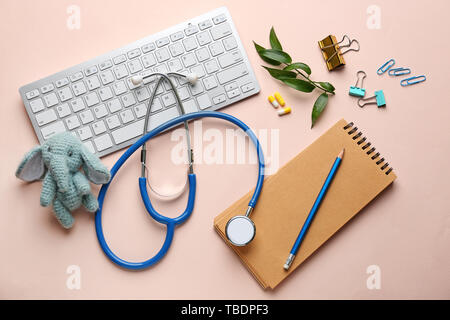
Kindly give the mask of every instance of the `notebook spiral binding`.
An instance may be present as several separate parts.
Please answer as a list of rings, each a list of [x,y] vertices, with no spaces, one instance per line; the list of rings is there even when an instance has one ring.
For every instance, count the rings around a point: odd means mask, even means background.
[[[390,164],[388,162],[382,163],[386,160],[382,157],[380,157],[380,153],[378,152],[374,153],[376,149],[370,142],[366,142],[367,138],[366,137],[362,137],[362,133],[361,131],[357,132],[358,131],[358,127],[354,126],[354,122],[351,122],[342,128],[345,130],[348,130],[348,135],[353,135],[356,131],[357,133],[351,138],[356,141],[358,139],[357,143],[358,145],[362,145],[361,148],[363,151],[367,150],[366,153],[367,155],[371,155],[371,159],[374,160],[378,158],[380,158],[376,161],[376,165],[378,165],[382,164],[380,168],[383,172],[389,165]],[[386,176],[387,175],[393,171],[393,167],[391,167],[385,171]],[[372,155],[370,154],[375,153]]]

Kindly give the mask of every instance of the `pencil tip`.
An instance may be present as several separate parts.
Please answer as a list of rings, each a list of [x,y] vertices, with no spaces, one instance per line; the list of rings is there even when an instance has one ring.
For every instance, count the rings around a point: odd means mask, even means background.
[[[345,149],[341,149],[343,150],[339,153],[338,158],[341,158],[342,160],[344,153]]]

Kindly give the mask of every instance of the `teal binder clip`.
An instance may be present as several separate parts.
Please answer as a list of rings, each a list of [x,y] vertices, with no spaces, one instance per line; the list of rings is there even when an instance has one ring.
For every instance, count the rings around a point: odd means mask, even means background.
[[[363,98],[358,99],[358,106],[362,108],[363,107],[366,105],[371,104],[376,104],[379,108],[382,107],[386,107],[386,103],[384,94],[383,90],[378,90],[380,91],[375,91],[375,95],[371,97],[363,99]],[[375,101],[371,101],[369,100],[374,100],[375,98]]]
[[[380,75],[384,74],[387,71],[395,64],[395,60],[394,59],[390,59],[377,70],[377,74]]]
[[[366,90],[362,88],[363,86],[363,81],[366,76],[366,73],[363,71],[358,71],[357,74],[357,80],[355,86],[350,86],[349,93],[349,95],[357,97],[364,97],[365,95]],[[359,88],[358,84],[360,80],[361,80],[361,85]],[[361,74],[363,75],[361,79],[360,78],[359,79],[359,74]]]

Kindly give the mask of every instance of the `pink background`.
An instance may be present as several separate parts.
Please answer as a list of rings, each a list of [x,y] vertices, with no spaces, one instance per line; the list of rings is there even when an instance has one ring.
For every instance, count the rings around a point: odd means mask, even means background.
[[[0,298],[48,298],[79,299],[83,298],[210,299],[306,299],[450,298],[450,208],[449,131],[450,110],[448,106],[449,42],[448,1],[196,1],[78,1],[4,1],[0,2],[1,58],[0,92],[3,113],[0,134],[3,157],[1,168],[0,200],[3,205],[0,220]],[[342,117],[357,124],[394,167],[398,180],[288,279],[274,291],[263,291],[238,259],[213,230],[212,223],[214,217],[254,186],[256,171],[255,165],[197,165],[198,191],[195,211],[189,221],[177,230],[171,250],[161,263],[145,272],[130,272],[119,269],[105,257],[97,242],[93,215],[82,211],[75,212],[76,223],[72,230],[66,232],[47,209],[39,206],[40,183],[26,184],[15,178],[14,171],[22,157],[37,141],[17,91],[20,86],[61,70],[223,5],[230,11],[262,89],[259,95],[223,110],[240,118],[254,129],[280,129],[280,165],[284,164]],[[153,255],[162,243],[165,230],[145,214],[138,193],[139,164],[136,156],[120,173],[107,198],[104,217],[105,234],[112,249],[125,259],[140,260]],[[313,71],[313,79],[332,82],[337,92],[314,128],[310,129],[311,107],[318,93],[304,94],[283,86],[268,76],[252,45],[252,39],[267,47],[269,30],[273,24],[285,49],[297,60],[308,63]],[[344,33],[361,41],[361,52],[346,54],[347,65],[338,72],[328,72],[316,42],[331,33],[341,38]],[[170,168],[171,135],[166,135],[149,144],[154,183],[161,188],[170,188],[183,183],[183,168],[178,166],[166,181],[163,174]],[[367,71],[365,86],[369,93],[383,88],[388,108],[378,110],[374,105],[361,110],[347,93],[360,69]],[[397,65],[410,67],[414,75],[426,74],[427,82],[404,89],[394,77],[376,75],[375,70],[389,58],[396,59]],[[267,95],[280,91],[293,110],[292,114],[280,118],[267,102]],[[66,27],[67,7],[73,3],[81,8],[81,30],[71,30]],[[78,265],[81,269],[81,290],[69,290],[66,286],[68,265]],[[366,286],[368,265],[378,265],[381,270],[381,290],[369,290]],[[371,30],[366,26],[368,6],[373,4],[381,7],[381,30]],[[172,204],[156,203],[161,212],[178,212],[185,206],[184,197]],[[103,158],[105,164],[111,167],[121,152]],[[223,132],[227,125],[204,120],[204,127],[219,127]]]

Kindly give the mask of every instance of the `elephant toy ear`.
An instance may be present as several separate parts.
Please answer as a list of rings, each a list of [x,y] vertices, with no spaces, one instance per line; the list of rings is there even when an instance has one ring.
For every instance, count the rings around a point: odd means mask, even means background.
[[[43,178],[47,170],[44,164],[42,156],[42,150],[41,146],[37,146],[26,154],[20,164],[15,173],[16,177],[22,180],[29,182],[37,180]]]
[[[104,184],[109,182],[110,178],[110,173],[108,169],[103,165],[98,157],[93,154],[83,145],[81,145],[81,154],[83,161],[83,170],[88,178],[92,183],[99,184]]]

